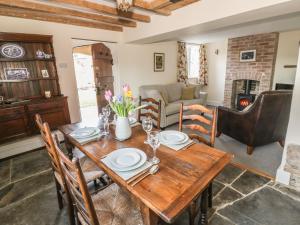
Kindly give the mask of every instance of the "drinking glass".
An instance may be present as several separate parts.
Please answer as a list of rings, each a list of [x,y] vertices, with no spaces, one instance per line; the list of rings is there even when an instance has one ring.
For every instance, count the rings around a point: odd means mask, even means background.
[[[148,142],[151,147],[152,147],[154,155],[151,161],[154,164],[158,164],[160,161],[158,157],[156,157],[156,152],[160,145],[160,133],[157,131],[152,131],[150,132],[149,133],[149,137]]]
[[[102,112],[105,117],[109,118],[109,117],[111,113],[110,106],[108,105],[102,108]]]
[[[143,142],[146,144],[148,144],[149,134],[150,130],[151,131],[153,127],[153,123],[151,118],[149,117],[145,118],[142,120],[142,126],[144,130],[147,134],[147,139]]]
[[[103,120],[104,124],[104,128],[103,135],[108,135],[109,133],[109,117],[111,113],[110,106],[108,105],[102,108],[102,113],[104,117]]]

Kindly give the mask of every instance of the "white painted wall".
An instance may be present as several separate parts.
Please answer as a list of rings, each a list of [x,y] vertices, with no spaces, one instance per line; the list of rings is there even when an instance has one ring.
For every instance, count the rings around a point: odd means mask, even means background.
[[[173,39],[168,39],[168,34],[174,32],[172,38],[180,37],[180,31],[183,29],[184,33],[192,35],[197,33],[199,34],[221,28],[225,28],[229,26],[250,22],[295,12],[299,11],[300,4],[300,0],[253,0],[249,1],[243,0],[202,0],[172,12],[172,16],[165,16],[155,15],[151,16],[151,23],[139,23],[137,29],[124,28],[124,41],[129,42],[138,41],[146,43],[150,43],[155,41],[168,40],[175,40]],[[159,36],[165,34],[162,38],[156,39]]]
[[[300,31],[298,30],[299,31],[284,32],[280,33],[279,38],[277,57],[275,66],[275,70],[273,84],[273,89],[275,88],[275,84],[277,83],[281,83],[294,84],[295,80],[296,70],[296,68],[284,68],[284,65],[296,65],[297,63],[298,55],[298,51],[300,39]]]
[[[297,70],[294,89],[292,103],[289,123],[286,138],[286,142],[283,154],[282,162],[280,166],[277,171],[276,181],[286,184],[289,184],[290,174],[283,169],[286,162],[286,158],[287,146],[290,144],[296,144],[300,145],[300,116],[299,118],[300,112],[300,103],[299,105],[300,99],[300,57],[298,57]],[[298,52],[300,55],[300,49],[298,45]]]
[[[218,105],[223,105],[224,95],[225,81],[226,69],[227,51],[228,43],[228,39],[225,40],[213,43],[206,44],[206,48],[208,64],[208,85],[204,90],[208,92],[208,104],[211,105],[220,106]],[[219,54],[215,54],[216,50],[218,50]]]
[[[152,84],[164,84],[176,82],[177,64],[177,42],[166,42],[164,43],[160,43],[143,45],[125,44],[120,46],[119,53],[119,63],[120,75],[119,80],[121,85],[128,83],[132,87],[134,96],[138,94],[138,89],[141,85]],[[154,72],[154,52],[161,53],[165,53],[165,72]]]
[[[56,23],[39,21],[26,19],[7,17],[0,16],[0,32],[8,32],[23,33],[36,34],[53,35],[53,44],[56,58],[61,90],[64,95],[68,96],[68,100],[71,119],[72,122],[76,122],[80,120],[80,116],[78,94],[77,92],[75,75],[73,63],[72,50],[72,38],[93,39],[93,40],[112,41],[119,42],[121,39],[121,32],[115,32],[103,30],[81,27]]]

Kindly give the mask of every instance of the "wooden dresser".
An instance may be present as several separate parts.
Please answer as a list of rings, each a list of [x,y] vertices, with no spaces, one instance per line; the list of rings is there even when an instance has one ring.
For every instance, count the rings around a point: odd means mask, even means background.
[[[48,35],[25,34],[15,33],[0,33],[0,96],[3,96],[4,101],[0,106],[0,143],[10,140],[14,140],[19,137],[25,137],[33,134],[37,134],[38,130],[35,124],[34,115],[39,113],[44,121],[48,122],[52,129],[65,124],[70,123],[70,119],[68,107],[67,98],[61,94],[59,83],[53,46],[52,41],[52,36]],[[51,97],[46,99],[46,93],[51,93]]]
[[[10,140],[14,140],[15,138],[29,136],[34,134],[38,134],[39,132],[34,120],[34,114],[39,113],[44,121],[47,121],[52,129],[56,129],[57,127],[65,124],[70,123],[70,119],[67,100],[67,97],[61,96],[59,97],[55,97],[48,99],[37,99],[31,100],[27,102],[22,103],[18,103],[11,105],[0,105],[0,143]]]

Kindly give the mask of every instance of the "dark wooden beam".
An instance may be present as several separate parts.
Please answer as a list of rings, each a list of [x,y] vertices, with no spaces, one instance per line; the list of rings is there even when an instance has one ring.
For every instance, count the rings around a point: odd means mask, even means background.
[[[116,9],[118,8],[108,6],[106,5],[93,2],[84,0],[50,0],[51,2],[64,3],[73,5],[81,7],[90,9],[103,13],[116,16],[127,18],[138,21],[143,22],[150,22],[150,18],[149,16],[136,13],[132,12],[123,12]]]
[[[64,8],[54,6],[43,4],[36,2],[29,2],[25,0],[0,0],[0,5],[15,7],[17,7],[25,9],[43,11],[43,12],[52,13],[64,16],[71,16],[84,18],[106,23],[119,25],[131,27],[136,27],[136,22],[128,20],[115,18],[86,12],[83,12],[76,10]]]
[[[52,14],[47,13],[21,9],[3,6],[0,6],[0,15],[4,16],[17,17],[21,18],[37,20],[42,21],[53,22],[72,25],[87,27],[115,31],[119,31],[119,32],[123,31],[123,28],[119,26],[110,25],[108,24],[91,21],[74,18]]]

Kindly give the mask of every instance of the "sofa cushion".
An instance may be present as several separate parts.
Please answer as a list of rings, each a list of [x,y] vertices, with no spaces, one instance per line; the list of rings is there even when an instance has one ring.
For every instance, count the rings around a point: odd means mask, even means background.
[[[194,99],[194,97],[195,87],[184,87],[182,90],[182,94],[181,99],[184,100],[189,100]]]
[[[182,89],[184,86],[184,84],[180,83],[175,83],[173,84],[169,84],[165,86],[166,92],[167,90],[168,97],[168,101],[169,103],[180,100],[181,98],[182,93]]]
[[[200,105],[204,104],[201,99],[194,99],[190,100],[186,100],[182,101],[184,105],[189,105],[198,104],[202,104]]]
[[[145,92],[146,96],[144,97],[151,98],[152,98],[158,101],[159,100],[164,101],[165,104],[166,102],[166,101],[163,96],[161,92],[158,90],[152,89],[154,90],[145,90]]]
[[[139,91],[139,92],[142,97],[142,98],[151,97],[147,95],[147,91],[152,90],[156,90],[160,92],[161,96],[162,96],[165,103],[166,104],[168,104],[168,95],[164,85],[147,85],[143,86],[140,86]]]
[[[189,84],[188,87],[194,87],[195,88],[194,93],[194,98],[200,98],[200,93],[202,86],[203,85],[197,84]]]

